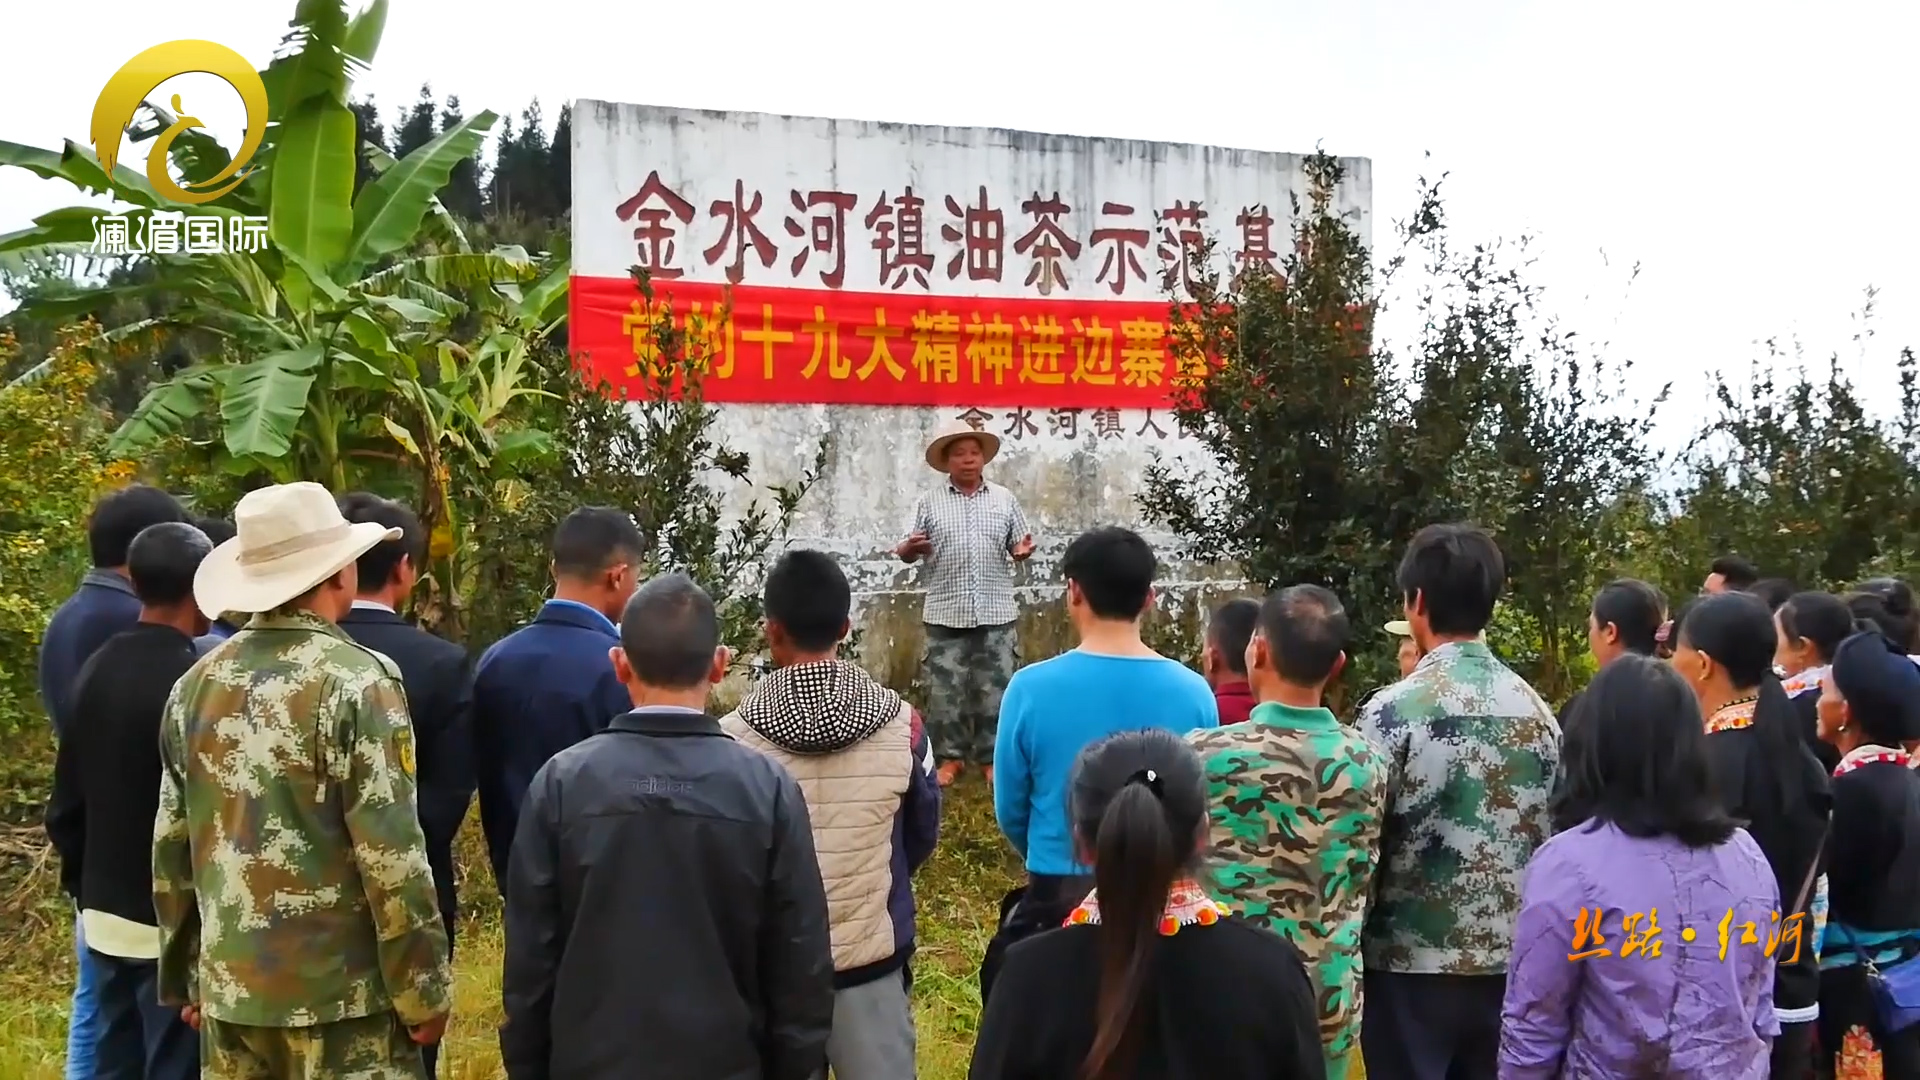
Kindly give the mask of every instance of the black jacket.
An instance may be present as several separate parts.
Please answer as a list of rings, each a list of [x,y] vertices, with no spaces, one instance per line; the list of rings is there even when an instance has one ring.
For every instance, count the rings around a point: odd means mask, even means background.
[[[647,709],[616,717],[607,729],[554,756],[532,779],[513,840],[506,895],[502,1054],[509,1080],[808,1080],[824,1065],[834,994],[827,907],[802,791],[781,765],[726,736],[713,718],[680,710]]]
[[[415,737],[418,811],[443,919],[451,942],[458,913],[451,848],[475,791],[472,739],[473,687],[472,671],[467,651],[416,626],[389,610],[355,607],[339,624],[355,641],[392,659],[401,671]]]
[[[1280,935],[1233,918],[1208,926],[1189,926],[1156,941],[1141,1009],[1133,1077],[1142,1080],[1318,1080],[1325,1075],[1315,992],[1299,953]],[[1101,970],[1100,927],[1072,926],[1049,931],[1013,945],[981,1019],[969,1074],[970,1080],[1068,1080],[1079,1075],[1095,1036]]]
[[[1741,821],[1766,857],[1774,873],[1783,911],[1794,902],[1811,874],[1817,874],[1828,858],[1823,846],[1832,804],[1828,779],[1813,754],[1795,735],[1786,759],[1770,753],[1755,727],[1711,733],[1707,740],[1714,767],[1714,778],[1728,814]],[[1806,948],[1797,964],[1777,964],[1774,993],[1776,1010],[1804,1009],[1817,1003],[1819,988],[1817,958]],[[1806,915],[1810,900],[1799,910]]]
[[[46,830],[61,858],[61,882],[82,908],[102,911],[142,925],[156,925],[152,894],[152,850],[161,774],[159,736],[164,707],[174,683],[194,665],[197,655],[192,639],[173,627],[139,622],[105,641],[81,666],[68,699],[67,727],[58,745],[54,785],[46,816]]]

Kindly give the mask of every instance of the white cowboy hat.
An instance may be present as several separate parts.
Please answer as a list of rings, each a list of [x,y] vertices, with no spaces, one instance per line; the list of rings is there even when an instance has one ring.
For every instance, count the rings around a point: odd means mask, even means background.
[[[216,547],[200,564],[193,583],[196,603],[211,618],[222,612],[259,613],[273,610],[301,596],[339,572],[377,544],[403,536],[401,530],[374,523],[348,523],[325,487],[308,481],[256,489],[244,495],[235,508],[236,537]]]
[[[1406,620],[1394,620],[1384,624],[1383,629],[1390,635],[1403,638],[1412,636],[1410,625]]]
[[[958,439],[972,438],[977,440],[982,450],[984,458],[983,464],[992,461],[1000,447],[1000,438],[991,432],[976,429],[962,419],[945,422],[928,445],[925,456],[928,465],[938,471],[945,472],[947,467],[946,459],[949,446]]]

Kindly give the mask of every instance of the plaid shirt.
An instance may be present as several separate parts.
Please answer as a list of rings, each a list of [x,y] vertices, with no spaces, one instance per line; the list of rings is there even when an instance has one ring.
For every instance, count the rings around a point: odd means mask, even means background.
[[[923,619],[928,624],[957,629],[1004,625],[1015,621],[1018,611],[1014,595],[1013,564],[1009,551],[1031,532],[1017,499],[1004,487],[983,481],[973,493],[965,494],[948,481],[918,499],[911,531],[923,533],[931,540],[932,553],[922,559],[922,583],[927,591]]]

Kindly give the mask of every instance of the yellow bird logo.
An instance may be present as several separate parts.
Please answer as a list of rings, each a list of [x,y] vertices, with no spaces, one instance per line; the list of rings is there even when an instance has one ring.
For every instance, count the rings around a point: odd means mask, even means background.
[[[184,113],[179,95],[172,96],[172,108],[179,118],[157,138],[147,157],[146,177],[160,196],[179,203],[202,204],[218,199],[238,186],[254,170],[240,171],[259,149],[268,119],[267,91],[257,71],[244,57],[228,47],[210,41],[189,39],[158,44],[133,57],[109,79],[96,102],[90,128],[91,141],[103,168],[111,175],[117,160],[122,135],[138,106],[163,82],[180,74],[203,73],[222,79],[239,94],[246,111],[246,128],[243,144],[224,169],[211,178],[182,187],[173,180],[167,169],[169,147],[183,130],[203,127],[200,120]]]

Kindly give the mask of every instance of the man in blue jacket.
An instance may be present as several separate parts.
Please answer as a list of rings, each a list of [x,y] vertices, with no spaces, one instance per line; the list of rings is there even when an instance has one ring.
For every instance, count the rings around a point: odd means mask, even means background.
[[[509,853],[529,783],[551,756],[605,728],[611,719],[632,709],[631,698],[615,673],[609,650],[620,643],[617,619],[638,585],[644,542],[630,515],[616,508],[588,507],[571,512],[556,529],[552,549],[553,595],[532,622],[497,642],[481,658],[475,672],[473,717],[481,819],[497,884],[504,889]]]
[[[58,737],[64,736],[75,679],[83,665],[107,639],[138,624],[142,605],[133,588],[127,569],[128,551],[135,537],[150,525],[187,520],[183,508],[170,494],[147,485],[131,485],[102,497],[93,507],[86,526],[92,566],[73,595],[55,612],[44,633],[39,656],[39,684],[42,703]],[[66,1080],[88,1080],[92,1075],[99,1032],[96,989],[98,971],[90,956],[76,915],[75,933],[79,971],[71,1004],[66,1072]]]

